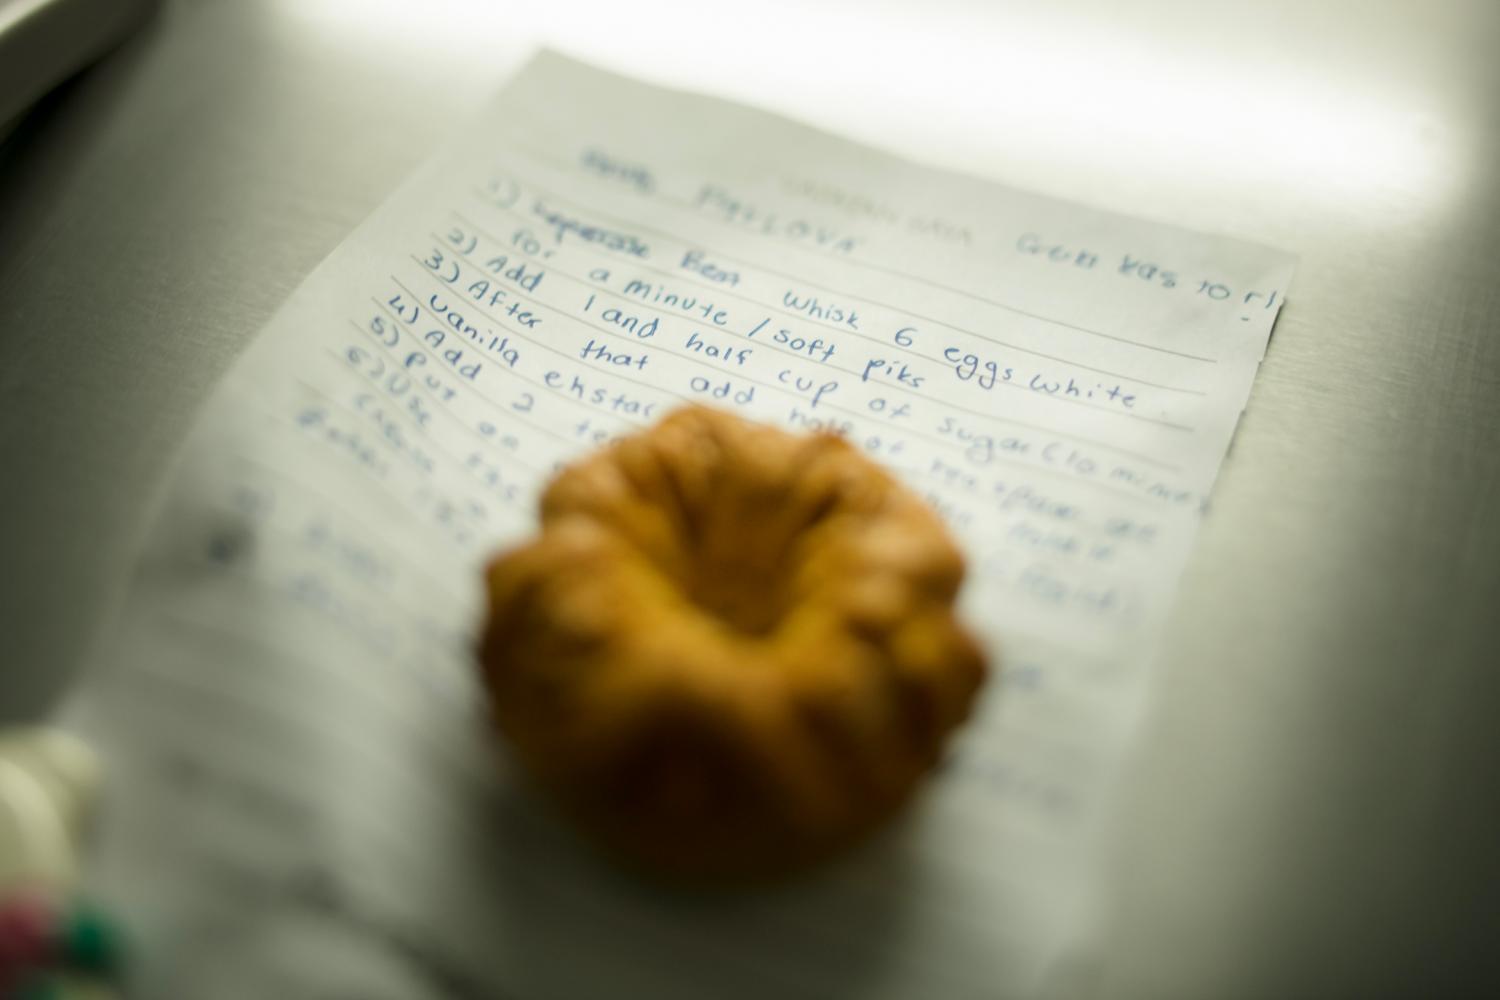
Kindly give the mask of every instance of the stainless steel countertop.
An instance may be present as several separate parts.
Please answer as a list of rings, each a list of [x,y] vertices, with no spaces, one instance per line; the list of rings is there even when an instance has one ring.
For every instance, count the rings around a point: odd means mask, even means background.
[[[1500,6],[1492,1],[1184,4],[1075,0],[1046,9],[953,0],[918,5],[772,2],[748,8],[550,4],[545,11],[497,4],[174,0],[129,43],[46,101],[0,147],[0,619],[4,717],[42,713],[91,655],[170,455],[214,381],[309,269],[541,40],[630,72],[755,102],[937,164],[1135,214],[1266,242],[1300,254],[1301,267],[1187,570],[1139,750],[1129,767],[1110,850],[1111,909],[1099,966],[1073,970],[1079,995],[1147,998],[1450,995],[1500,980],[1500,768],[1500,330]]]

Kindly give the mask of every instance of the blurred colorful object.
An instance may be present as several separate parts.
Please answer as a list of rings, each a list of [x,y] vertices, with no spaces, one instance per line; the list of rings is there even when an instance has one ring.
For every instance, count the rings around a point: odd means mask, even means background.
[[[4,1000],[64,1000],[113,997],[123,966],[123,937],[117,924],[90,904],[73,898],[81,837],[101,774],[97,758],[87,746],[64,732],[42,726],[0,731],[0,997]]]

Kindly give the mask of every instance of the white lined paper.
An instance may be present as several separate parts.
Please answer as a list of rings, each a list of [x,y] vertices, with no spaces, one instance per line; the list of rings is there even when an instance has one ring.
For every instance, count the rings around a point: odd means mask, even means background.
[[[105,670],[76,703],[73,717],[107,747],[121,775],[97,870],[99,890],[146,915],[147,980],[197,997],[288,996],[985,996],[1034,993],[1077,927],[1089,890],[1088,841],[1145,689],[1149,653],[1292,272],[1284,254],[1135,221],[921,168],[746,108],[647,87],[548,54],[538,58],[461,138],[414,177],[312,274],[237,365],[193,429]],[[900,473],[944,514],[972,557],[964,610],[1006,665],[931,793],[898,830],[807,882],[744,898],[688,899],[643,887],[602,867],[514,792],[484,733],[468,660],[484,557],[530,530],[535,492],[559,463],[694,400],[788,427],[835,427]]]

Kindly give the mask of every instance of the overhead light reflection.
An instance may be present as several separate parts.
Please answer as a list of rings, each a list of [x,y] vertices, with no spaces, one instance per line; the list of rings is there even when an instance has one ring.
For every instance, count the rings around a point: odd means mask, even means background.
[[[1001,166],[1008,162],[1087,164],[1190,184],[1269,184],[1336,201],[1368,202],[1396,190],[1414,193],[1428,210],[1446,202],[1459,179],[1460,160],[1439,117],[1420,106],[1421,95],[1383,92],[1383,80],[1372,85],[1277,59],[1275,52],[1206,51],[1107,11],[1088,21],[985,4],[901,4],[765,0],[752,8],[646,0],[627,5],[597,0],[567,0],[531,7],[499,6],[477,0],[330,0],[316,5],[280,0],[286,12],[340,44],[358,44],[386,59],[402,56],[416,78],[442,68],[497,87],[512,68],[496,55],[516,58],[533,45],[550,43],[622,71],[771,107],[929,161]]]

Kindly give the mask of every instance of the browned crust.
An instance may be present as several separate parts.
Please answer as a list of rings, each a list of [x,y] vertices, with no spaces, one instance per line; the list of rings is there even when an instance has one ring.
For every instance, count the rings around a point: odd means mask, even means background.
[[[496,719],[525,769],[593,835],[619,854],[658,871],[714,878],[767,874],[804,864],[857,838],[898,808],[939,758],[948,735],[967,715],[987,671],[980,650],[952,613],[964,566],[959,552],[933,511],[879,467],[834,434],[794,435],[703,407],[691,406],[578,462],[558,475],[542,496],[540,536],[496,559],[488,569],[489,609],[480,658]]]

